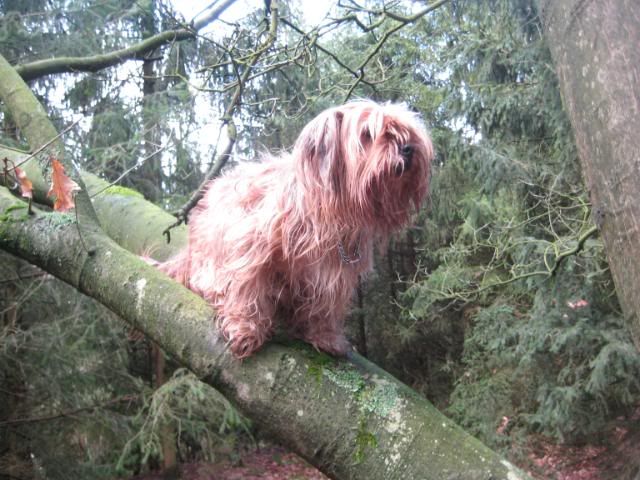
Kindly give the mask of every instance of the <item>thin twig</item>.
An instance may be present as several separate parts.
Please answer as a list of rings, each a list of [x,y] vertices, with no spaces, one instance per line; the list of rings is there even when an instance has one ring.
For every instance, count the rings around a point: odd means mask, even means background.
[[[413,15],[408,17],[404,17],[393,13],[392,17],[389,12],[385,10],[381,14],[400,22],[399,24],[386,31],[372,49],[361,62],[359,66],[355,69],[358,73],[355,80],[349,88],[345,97],[345,101],[349,99],[358,85],[364,80],[365,68],[372,59],[380,50],[389,38],[394,33],[407,25],[413,23],[430,12],[446,4],[450,0],[439,0]]]
[[[14,166],[18,167],[22,165],[32,158],[33,158],[40,153],[49,146],[64,135],[79,123],[83,119],[80,118],[67,127],[50,140],[48,141],[33,152],[24,159]]]
[[[49,415],[37,417],[21,418],[20,419],[8,420],[0,422],[0,427],[4,427],[24,424],[44,422],[54,420],[61,418],[70,417],[80,413],[106,407],[115,404],[125,402],[132,402],[137,400],[142,396],[138,395],[124,395],[126,396],[119,397],[100,404],[78,408],[73,410],[65,411]]]
[[[121,175],[112,182],[100,190],[90,195],[90,198],[93,198],[100,194],[109,188],[113,186],[119,182],[132,171],[142,166],[148,160],[153,157],[159,153],[163,152],[167,148],[166,144],[146,157],[144,157],[140,163],[137,163],[123,172]]]

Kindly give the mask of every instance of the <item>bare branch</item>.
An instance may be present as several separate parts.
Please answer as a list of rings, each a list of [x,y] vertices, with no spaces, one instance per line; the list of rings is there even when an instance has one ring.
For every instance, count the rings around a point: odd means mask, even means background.
[[[197,31],[218,18],[235,0],[227,0],[218,7],[188,28],[179,29],[162,32],[131,46],[105,54],[83,57],[59,57],[50,59],[40,60],[15,67],[16,71],[26,82],[47,75],[62,73],[96,72],[109,67],[123,63],[128,60],[142,60],[146,54],[150,53],[162,46],[178,41],[195,38]]]
[[[71,410],[58,412],[53,414],[36,417],[14,419],[0,422],[0,427],[5,427],[24,424],[45,422],[59,419],[72,417],[80,413],[89,412],[97,409],[101,409],[115,404],[124,403],[130,403],[140,399],[140,395],[123,395],[125,396],[115,398],[99,404],[82,407]]]
[[[388,11],[384,10],[384,15],[399,22],[399,24],[391,28],[385,32],[373,48],[367,53],[365,57],[355,70],[358,72],[355,82],[352,83],[345,96],[345,100],[349,99],[358,85],[363,81],[365,73],[365,68],[368,64],[380,50],[387,41],[393,34],[407,25],[416,21],[432,11],[446,4],[450,0],[439,0],[413,15],[408,17],[403,17],[395,14],[390,15]]]
[[[359,75],[356,71],[352,69],[346,64],[334,53],[322,46],[317,42],[317,35],[307,33],[292,23],[286,20],[287,19],[282,19],[282,23],[306,38],[310,38],[310,45],[313,46],[330,57],[341,67],[346,70],[355,77]]]
[[[244,88],[252,73],[254,67],[265,53],[270,49],[277,39],[277,30],[279,21],[277,1],[273,0],[271,5],[269,29],[265,40],[252,54],[245,56],[246,64],[240,75],[237,58],[231,58],[237,78],[235,91],[222,116],[223,126],[226,125],[228,141],[224,151],[217,157],[200,186],[183,206],[172,214],[178,219],[163,232],[169,243],[171,229],[185,222],[191,209],[199,202],[203,195],[206,185],[214,178],[218,176],[228,161],[237,139],[237,131],[233,117],[240,106]]]

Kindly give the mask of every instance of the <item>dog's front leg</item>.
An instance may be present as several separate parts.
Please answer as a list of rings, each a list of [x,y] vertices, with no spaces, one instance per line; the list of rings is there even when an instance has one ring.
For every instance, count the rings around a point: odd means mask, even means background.
[[[353,350],[344,333],[345,318],[350,296],[342,292],[330,292],[326,291],[314,297],[308,298],[306,302],[298,306],[293,322],[296,335],[312,345],[317,349],[338,356],[345,356]]]
[[[306,331],[303,335],[303,339],[312,345],[317,349],[337,356],[347,356],[352,350],[351,344],[346,338],[342,327],[330,327],[325,319],[310,320],[317,326]]]
[[[270,289],[265,289],[265,285],[271,285],[260,281],[261,277],[259,273],[252,276],[245,276],[243,282],[237,281],[232,282],[227,289],[221,302],[217,305],[218,323],[220,331],[229,344],[232,353],[238,358],[246,358],[259,349],[269,338],[273,334],[274,318],[276,310],[276,302]]]

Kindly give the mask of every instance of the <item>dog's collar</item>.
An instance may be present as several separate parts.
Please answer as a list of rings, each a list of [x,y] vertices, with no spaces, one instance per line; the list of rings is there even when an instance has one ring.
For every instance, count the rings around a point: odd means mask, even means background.
[[[357,263],[361,260],[360,245],[361,237],[359,234],[357,243],[355,247],[352,256],[347,253],[342,240],[339,240],[338,245],[338,251],[340,258],[342,262],[348,265]]]

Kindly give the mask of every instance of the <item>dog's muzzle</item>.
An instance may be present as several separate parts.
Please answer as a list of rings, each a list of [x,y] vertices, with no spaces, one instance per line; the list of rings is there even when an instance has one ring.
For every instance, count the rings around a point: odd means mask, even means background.
[[[412,160],[414,149],[413,145],[406,144],[400,147],[400,154],[402,157],[403,163],[396,166],[396,175],[399,176],[403,174],[406,171],[410,170],[412,164]]]

